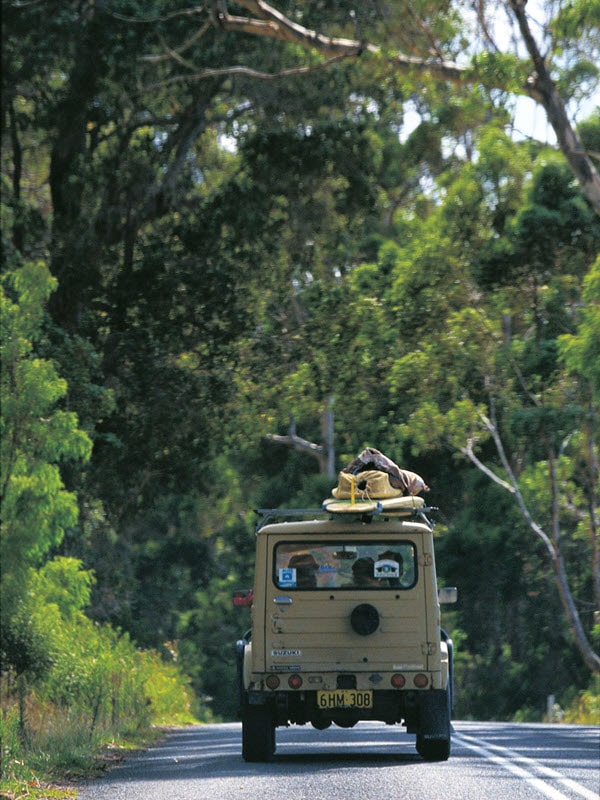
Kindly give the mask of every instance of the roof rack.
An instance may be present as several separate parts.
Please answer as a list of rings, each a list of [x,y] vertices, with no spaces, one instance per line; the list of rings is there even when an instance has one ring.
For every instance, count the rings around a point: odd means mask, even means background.
[[[322,517],[327,513],[321,508],[301,508],[297,509],[267,508],[258,508],[253,510],[259,517],[256,526],[257,530],[277,518],[289,518],[300,517],[304,518],[317,516]]]
[[[257,532],[264,526],[277,519],[285,519],[315,517],[339,518],[339,516],[322,508],[258,508],[253,510],[259,518],[256,525]],[[388,510],[380,508],[367,512],[357,507],[356,516],[366,521],[371,521],[374,516],[379,516],[383,518],[417,517],[429,527],[433,529],[433,523],[426,514],[438,511],[439,507],[425,506],[419,508],[411,508],[407,507],[400,510]]]

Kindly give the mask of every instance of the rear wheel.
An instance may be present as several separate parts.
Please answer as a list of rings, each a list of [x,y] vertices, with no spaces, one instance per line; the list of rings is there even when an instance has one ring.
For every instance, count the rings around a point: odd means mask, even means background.
[[[276,748],[275,724],[272,712],[264,706],[253,707],[246,705],[242,711],[242,756],[246,762],[264,762],[270,760]]]
[[[445,761],[449,758],[451,750],[451,745],[450,738],[438,739],[425,739],[421,734],[417,735],[416,748],[418,753],[427,761]]]
[[[421,719],[416,739],[416,750],[426,761],[447,761],[451,752],[451,698],[449,690],[445,691],[433,692],[426,699],[427,701],[421,709]]]

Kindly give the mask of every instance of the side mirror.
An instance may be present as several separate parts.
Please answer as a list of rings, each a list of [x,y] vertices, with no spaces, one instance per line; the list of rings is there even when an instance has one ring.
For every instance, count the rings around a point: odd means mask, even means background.
[[[253,589],[244,589],[242,590],[235,590],[233,594],[233,605],[236,607],[248,607],[252,606],[253,602]]]
[[[438,600],[440,604],[452,604],[457,602],[458,593],[456,587],[446,587],[438,589]]]

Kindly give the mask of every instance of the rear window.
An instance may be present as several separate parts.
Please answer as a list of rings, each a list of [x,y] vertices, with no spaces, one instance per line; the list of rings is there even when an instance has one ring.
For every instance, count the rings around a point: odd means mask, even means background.
[[[416,548],[412,542],[404,541],[369,540],[362,542],[343,543],[330,541],[301,543],[297,542],[280,542],[275,545],[274,560],[274,583],[279,589],[292,590],[306,590],[409,589],[415,585],[417,578]]]

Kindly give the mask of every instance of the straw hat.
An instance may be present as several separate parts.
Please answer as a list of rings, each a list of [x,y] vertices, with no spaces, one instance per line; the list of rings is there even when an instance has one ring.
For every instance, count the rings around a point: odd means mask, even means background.
[[[383,511],[394,511],[410,513],[411,509],[418,509],[424,506],[423,498],[412,496],[403,496],[403,491],[392,486],[388,474],[381,471],[374,470],[352,475],[346,472],[340,472],[337,487],[332,490],[332,497],[326,499],[323,503],[323,510],[333,513],[352,514],[377,514]]]
[[[339,472],[338,485],[332,492],[333,497],[340,500],[345,499],[369,500],[399,497],[403,495],[402,489],[391,486],[389,474],[376,470],[368,470],[355,475],[345,472]]]

